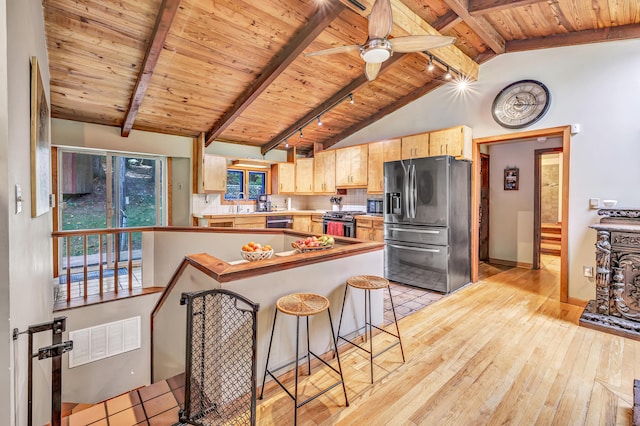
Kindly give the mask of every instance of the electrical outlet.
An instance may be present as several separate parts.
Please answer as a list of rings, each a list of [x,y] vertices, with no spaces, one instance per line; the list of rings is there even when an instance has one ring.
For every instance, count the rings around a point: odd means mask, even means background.
[[[593,267],[591,266],[583,266],[583,273],[584,277],[593,277],[594,275]]]

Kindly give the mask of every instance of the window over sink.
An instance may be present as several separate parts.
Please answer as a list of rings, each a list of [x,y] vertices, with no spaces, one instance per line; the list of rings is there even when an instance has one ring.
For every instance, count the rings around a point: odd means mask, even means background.
[[[236,201],[241,193],[244,200],[256,200],[260,194],[267,194],[267,183],[269,176],[267,171],[257,171],[248,169],[234,168],[228,168],[227,173],[227,190],[224,196],[225,201]]]

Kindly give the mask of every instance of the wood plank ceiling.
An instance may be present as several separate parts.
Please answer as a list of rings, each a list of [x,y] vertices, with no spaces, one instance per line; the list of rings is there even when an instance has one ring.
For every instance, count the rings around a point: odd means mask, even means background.
[[[302,54],[339,46],[365,43],[367,36],[367,18],[374,0],[43,0],[51,82],[51,108],[53,117],[120,127],[124,138],[134,129],[194,137],[204,132],[208,144],[216,140],[262,147],[263,153],[271,149],[285,149],[285,139],[299,151],[311,153],[330,146],[445,83],[443,63],[475,80],[478,64],[507,52],[640,37],[640,3],[636,0],[391,0],[394,23],[390,38],[412,34],[439,34],[456,37],[455,45],[423,53],[396,54],[386,61],[378,77],[369,83],[363,75],[363,62],[357,51],[324,56],[306,57]],[[429,52],[441,62],[433,73],[426,70]],[[323,125],[316,125],[320,115]]]

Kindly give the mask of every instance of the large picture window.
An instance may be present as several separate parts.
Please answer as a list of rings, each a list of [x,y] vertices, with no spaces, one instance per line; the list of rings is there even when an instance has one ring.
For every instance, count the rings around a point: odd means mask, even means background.
[[[244,169],[235,169],[229,168],[227,171],[227,191],[224,196],[225,201],[233,201],[239,199],[239,196],[246,200],[257,200],[258,196],[267,192],[267,187],[266,183],[268,178],[267,172],[263,171],[256,171]]]

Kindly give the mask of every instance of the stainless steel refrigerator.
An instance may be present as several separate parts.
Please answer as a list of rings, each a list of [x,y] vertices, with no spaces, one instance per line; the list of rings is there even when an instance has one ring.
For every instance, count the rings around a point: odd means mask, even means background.
[[[384,232],[385,246],[384,259],[385,263],[384,272],[387,279],[406,284],[445,293],[451,292],[470,282],[470,253],[471,165],[469,161],[457,160],[449,155],[388,162],[384,166]]]

